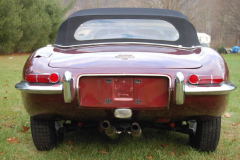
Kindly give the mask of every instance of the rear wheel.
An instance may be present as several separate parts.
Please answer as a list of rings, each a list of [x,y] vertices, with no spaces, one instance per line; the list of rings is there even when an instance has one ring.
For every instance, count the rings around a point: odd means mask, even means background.
[[[42,151],[45,150],[50,150],[54,148],[57,144],[58,139],[57,136],[55,127],[55,123],[54,121],[46,120],[34,119],[36,118],[31,117],[31,126],[32,136],[34,144],[38,150]]]
[[[219,140],[220,136],[221,122],[221,117],[217,117],[210,120],[205,121],[197,122],[197,126],[196,133],[195,135],[190,134],[189,136],[190,144],[192,147],[198,150],[205,151],[215,151],[217,147]]]

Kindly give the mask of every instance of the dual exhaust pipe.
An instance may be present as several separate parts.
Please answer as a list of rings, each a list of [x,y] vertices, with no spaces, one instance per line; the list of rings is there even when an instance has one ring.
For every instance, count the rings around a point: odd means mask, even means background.
[[[101,123],[101,127],[105,130],[106,135],[110,137],[111,139],[115,139],[118,138],[118,137],[121,132],[119,131],[113,126],[111,124],[108,120],[106,120]],[[134,122],[131,127],[131,133],[134,138],[140,138],[142,134],[142,130],[141,128],[137,122]]]

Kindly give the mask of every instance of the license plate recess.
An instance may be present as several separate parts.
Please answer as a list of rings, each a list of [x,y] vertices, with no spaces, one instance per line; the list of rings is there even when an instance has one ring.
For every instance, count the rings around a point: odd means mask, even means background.
[[[88,76],[79,78],[79,102],[81,107],[88,107],[119,108],[168,108],[169,100],[169,79],[166,77],[159,77],[143,76],[139,77],[133,76],[115,76],[111,77],[105,76]]]

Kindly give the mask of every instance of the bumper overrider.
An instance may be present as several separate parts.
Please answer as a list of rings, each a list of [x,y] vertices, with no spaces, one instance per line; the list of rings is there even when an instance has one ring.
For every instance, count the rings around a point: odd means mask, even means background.
[[[181,105],[184,103],[185,95],[222,95],[227,94],[236,89],[235,85],[229,82],[224,82],[220,84],[216,85],[193,85],[184,83],[184,76],[181,72],[177,72],[175,78],[175,90],[174,88],[175,94],[175,103],[179,105]],[[74,80],[71,73],[72,72],[66,71],[63,76],[63,83],[51,84],[31,83],[24,81],[20,82],[16,84],[15,88],[21,91],[21,92],[33,94],[63,94],[64,99],[65,103],[71,103],[75,98],[75,89]]]

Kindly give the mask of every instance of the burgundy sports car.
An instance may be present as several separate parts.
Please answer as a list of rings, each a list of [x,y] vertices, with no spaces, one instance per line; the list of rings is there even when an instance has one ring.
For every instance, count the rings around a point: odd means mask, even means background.
[[[220,137],[221,117],[227,107],[228,94],[236,88],[229,80],[229,71],[226,63],[220,54],[210,48],[200,46],[195,29],[186,16],[179,12],[171,10],[136,8],[108,8],[106,9],[97,9],[83,10],[73,13],[60,27],[55,44],[41,48],[31,55],[24,66],[22,81],[16,84],[16,88],[21,91],[24,105],[31,118],[31,127],[34,144],[38,150],[49,150],[56,146],[66,132],[74,130],[98,127],[100,131],[105,131],[106,135],[113,139],[117,138],[120,134],[126,132],[137,138],[141,136],[143,128],[155,128],[189,134],[190,145],[197,150],[206,151],[215,151]]]

